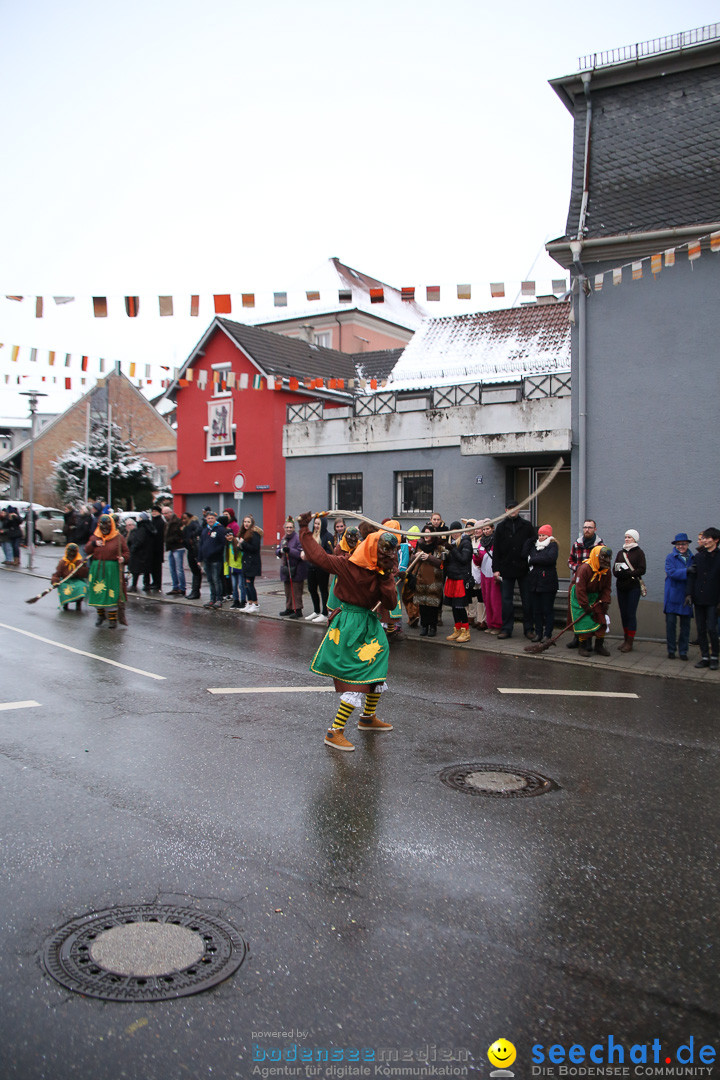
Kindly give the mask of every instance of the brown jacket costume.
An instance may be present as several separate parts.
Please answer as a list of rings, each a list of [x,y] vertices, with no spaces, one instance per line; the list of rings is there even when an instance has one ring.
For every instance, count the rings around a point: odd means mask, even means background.
[[[344,555],[340,556],[327,554],[315,540],[307,527],[301,527],[299,534],[300,543],[308,559],[318,566],[336,575],[334,591],[338,599],[357,606],[371,610],[380,602],[391,611],[397,604],[397,595],[396,586],[392,575],[380,575],[375,571],[357,565]]]

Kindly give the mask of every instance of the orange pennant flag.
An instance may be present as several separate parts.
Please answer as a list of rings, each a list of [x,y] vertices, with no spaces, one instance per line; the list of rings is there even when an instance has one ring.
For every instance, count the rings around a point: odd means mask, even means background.
[[[230,294],[214,294],[214,306],[215,314],[231,314],[232,310]]]
[[[107,307],[107,298],[94,296],[93,299],[93,307],[94,317],[98,318],[101,317],[107,317],[108,312]]]

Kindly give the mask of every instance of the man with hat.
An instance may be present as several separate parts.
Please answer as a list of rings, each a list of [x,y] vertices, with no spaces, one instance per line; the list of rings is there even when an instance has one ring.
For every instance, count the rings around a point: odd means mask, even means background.
[[[690,539],[686,532],[677,533],[672,542],[673,550],[665,559],[664,611],[666,618],[666,636],[668,659],[675,659],[679,647],[679,659],[687,662],[693,609],[691,604],[686,602],[687,573],[695,558],[690,550]],[[679,641],[677,635],[677,621],[678,617],[680,622]]]

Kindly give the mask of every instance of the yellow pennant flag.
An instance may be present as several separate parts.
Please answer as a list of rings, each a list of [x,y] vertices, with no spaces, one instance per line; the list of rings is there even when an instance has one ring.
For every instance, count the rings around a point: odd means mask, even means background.
[[[12,353],[11,358],[13,362],[17,362],[20,347],[15,344],[12,348]]]

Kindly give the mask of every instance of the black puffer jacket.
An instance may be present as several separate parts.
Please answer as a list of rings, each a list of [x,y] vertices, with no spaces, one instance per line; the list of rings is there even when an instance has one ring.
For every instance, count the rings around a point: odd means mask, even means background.
[[[531,523],[518,515],[516,518],[506,517],[497,524],[494,537],[492,569],[494,573],[499,572],[501,577],[511,579],[524,578],[529,572],[528,558],[529,552],[537,537],[536,529]]]
[[[553,540],[546,546],[540,549],[533,546],[528,556],[529,571],[528,582],[530,590],[539,593],[557,593],[559,586],[558,577],[556,568],[559,550],[557,543]]]

